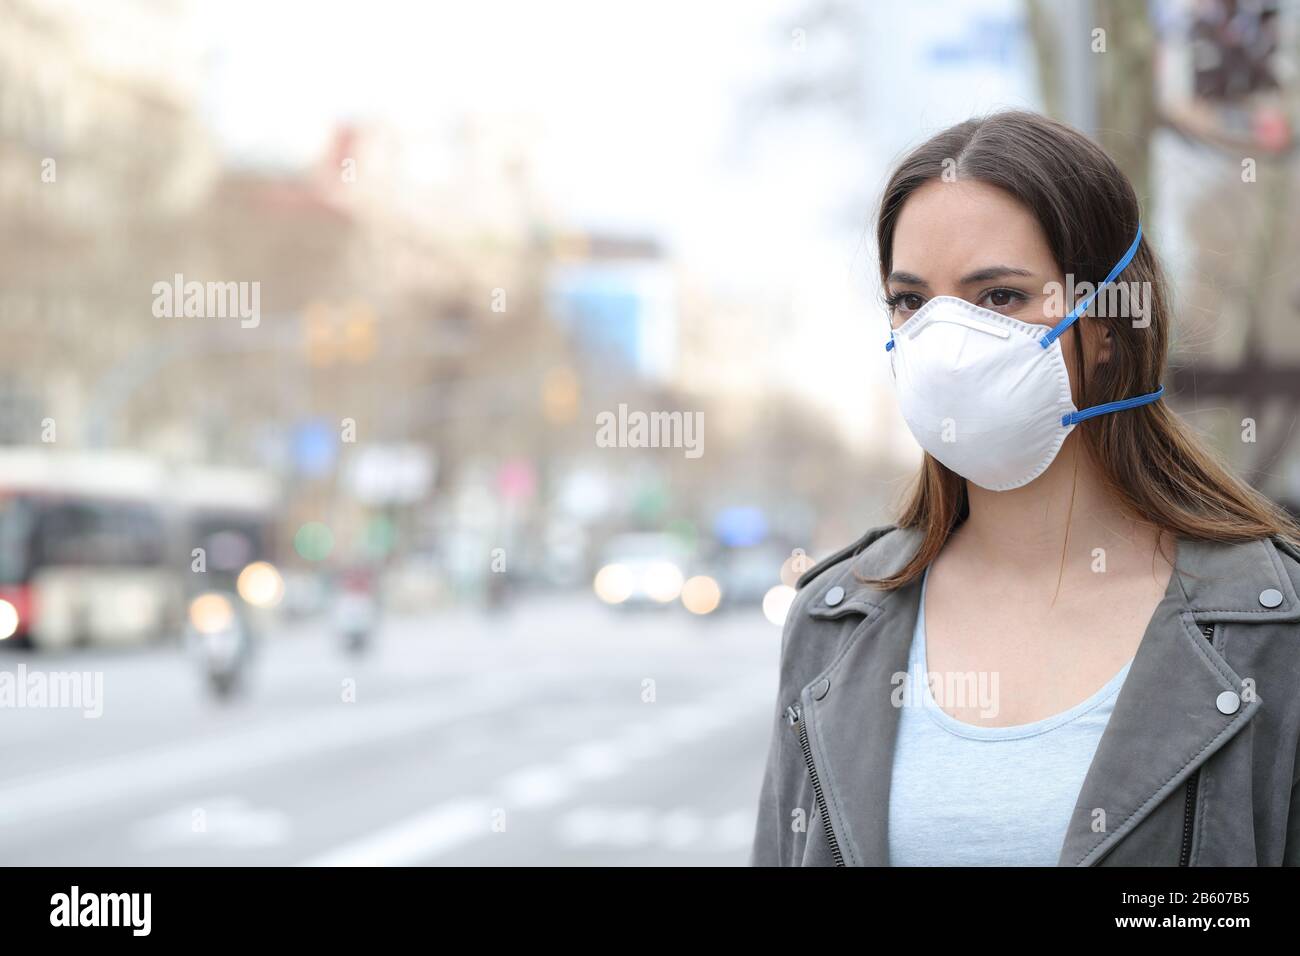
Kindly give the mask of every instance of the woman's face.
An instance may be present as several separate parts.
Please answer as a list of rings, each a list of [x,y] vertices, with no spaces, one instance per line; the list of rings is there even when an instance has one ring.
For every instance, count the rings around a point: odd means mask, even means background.
[[[943,182],[935,179],[914,191],[905,202],[894,230],[892,271],[884,283],[892,327],[897,328],[934,296],[950,295],[1028,323],[1055,325],[1062,317],[1058,296],[1052,297],[1050,283],[1064,284],[1064,278],[1051,253],[1038,220],[1026,207],[1000,189],[975,181]],[[1075,336],[1066,334],[1061,340],[1073,388]]]

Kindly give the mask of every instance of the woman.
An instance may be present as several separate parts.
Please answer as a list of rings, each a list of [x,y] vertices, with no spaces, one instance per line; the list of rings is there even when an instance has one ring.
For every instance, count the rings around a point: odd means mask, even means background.
[[[1158,262],[1140,229],[1138,200],[1126,177],[1100,148],[1076,131],[1036,114],[1007,112],[953,126],[914,150],[893,173],[880,206],[877,239],[891,329],[888,349],[902,415],[927,454],[898,524],[879,528],[804,573],[783,636],[777,713],[763,782],[752,865],[1300,865],[1300,549],[1300,530],[1287,515],[1224,470],[1161,399],[1172,314]]]

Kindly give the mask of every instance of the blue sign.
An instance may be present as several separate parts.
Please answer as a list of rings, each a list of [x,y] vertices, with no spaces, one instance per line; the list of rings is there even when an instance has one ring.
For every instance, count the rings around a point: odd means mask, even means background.
[[[302,476],[313,478],[324,477],[333,471],[338,455],[339,434],[326,419],[313,419],[300,422],[294,427],[292,437],[292,455],[295,468]]]
[[[760,508],[737,506],[724,509],[717,514],[714,523],[714,532],[719,541],[729,547],[748,547],[762,542],[768,535],[767,521]]]

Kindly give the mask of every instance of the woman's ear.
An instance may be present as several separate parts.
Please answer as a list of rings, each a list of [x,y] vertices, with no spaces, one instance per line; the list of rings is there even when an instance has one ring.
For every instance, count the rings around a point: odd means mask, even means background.
[[[1104,365],[1111,361],[1114,351],[1114,340],[1113,331],[1108,323],[1098,323],[1099,333],[1097,345],[1097,352],[1096,365]]]

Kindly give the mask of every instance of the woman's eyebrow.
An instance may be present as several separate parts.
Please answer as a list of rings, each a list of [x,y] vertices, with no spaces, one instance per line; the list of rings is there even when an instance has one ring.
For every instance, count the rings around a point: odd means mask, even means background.
[[[983,268],[968,274],[959,280],[959,284],[964,285],[984,281],[988,281],[1011,276],[1027,277],[1034,275],[1030,270],[1000,265],[996,265]]]
[[[886,279],[886,284],[896,283],[915,286],[919,287],[928,288],[928,283],[917,275],[903,271],[893,271]]]

